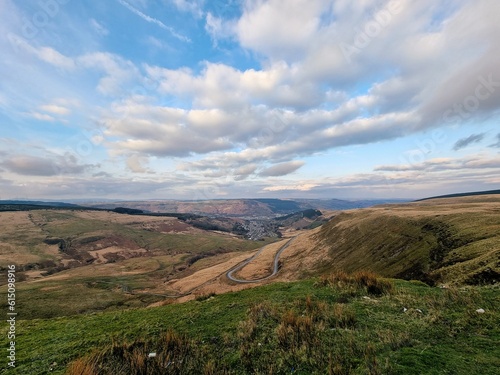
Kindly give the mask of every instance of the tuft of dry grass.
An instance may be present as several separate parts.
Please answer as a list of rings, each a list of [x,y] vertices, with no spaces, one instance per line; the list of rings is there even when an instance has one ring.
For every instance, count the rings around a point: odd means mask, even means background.
[[[96,369],[96,364],[91,361],[90,358],[78,358],[70,364],[67,370],[67,375],[97,375],[98,373]]]
[[[391,294],[394,290],[394,286],[392,281],[380,277],[374,273],[369,271],[359,271],[352,274],[348,274],[343,271],[340,271],[321,277],[319,285],[332,287],[354,296],[362,292],[375,296],[381,296],[387,294]]]
[[[114,343],[103,349],[95,352],[86,357],[80,358],[71,363],[67,371],[66,375],[121,375],[136,374],[140,375],[173,374],[193,373],[194,369],[206,369],[205,373],[214,373],[215,369],[214,364],[204,361],[204,353],[197,349],[189,339],[169,330],[154,343],[141,340],[137,340],[132,343]],[[149,355],[155,353],[153,357]]]

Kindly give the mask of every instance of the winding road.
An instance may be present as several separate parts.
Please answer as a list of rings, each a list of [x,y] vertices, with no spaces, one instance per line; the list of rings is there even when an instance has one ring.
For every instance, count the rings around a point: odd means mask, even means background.
[[[255,283],[264,281],[276,275],[279,271],[279,258],[282,253],[297,236],[294,236],[285,243],[275,254],[273,264],[273,270],[271,274],[265,277],[257,279],[249,280],[238,279],[233,276],[233,273],[240,270],[261,254],[265,247],[260,248],[256,254],[233,267],[228,270],[221,273],[214,277],[207,280],[201,284],[196,286],[187,292],[170,295],[144,292],[135,292],[131,290],[130,291],[126,285],[120,285],[123,291],[130,294],[152,295],[170,298],[177,298],[186,296],[192,294],[196,290],[225,274],[228,279],[234,282],[242,284]]]
[[[287,241],[276,253],[274,259],[273,270],[271,274],[265,277],[257,279],[249,280],[238,279],[233,276],[233,273],[238,271],[247,265],[257,257],[258,257],[265,247],[260,248],[258,252],[251,257],[247,259],[241,263],[233,267],[226,272],[226,277],[230,280],[237,283],[255,283],[263,281],[268,279],[274,276],[278,273],[279,269],[279,258],[281,254],[290,244],[296,237],[296,236]]]

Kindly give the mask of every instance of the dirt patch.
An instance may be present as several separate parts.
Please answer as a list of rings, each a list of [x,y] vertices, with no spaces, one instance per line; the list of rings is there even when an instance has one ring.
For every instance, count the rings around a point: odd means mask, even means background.
[[[176,233],[187,232],[191,232],[195,229],[193,227],[181,221],[175,219],[173,220],[150,223],[143,223],[142,226],[143,229],[163,233]]]
[[[120,261],[122,262],[117,263],[93,264],[59,272],[59,273],[32,281],[35,282],[39,282],[61,280],[86,277],[93,277],[93,278],[101,276],[105,277],[134,275],[150,273],[159,269],[160,263],[153,258],[142,257]]]
[[[117,260],[117,258],[108,255],[113,254],[119,255],[121,259],[127,259],[140,256],[147,252],[146,250],[141,248],[133,250],[128,249],[124,249],[120,247],[115,246],[111,246],[100,250],[89,251],[89,254],[96,259],[95,264],[99,264],[106,263],[111,260]]]
[[[85,238],[80,239],[75,243],[73,245],[74,247],[78,247],[78,251],[93,251],[100,250],[113,247],[114,248],[118,247],[123,249],[136,250],[141,248],[134,240],[124,237],[117,235],[107,235],[105,236],[93,237],[89,239]]]
[[[36,279],[43,278],[43,273],[46,271],[38,270],[31,270],[29,271],[25,271],[24,273],[27,278],[27,280],[32,280]]]

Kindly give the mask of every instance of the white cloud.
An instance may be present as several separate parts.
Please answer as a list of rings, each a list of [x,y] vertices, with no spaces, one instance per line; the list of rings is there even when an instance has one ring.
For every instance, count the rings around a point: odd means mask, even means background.
[[[98,35],[102,36],[106,36],[109,34],[109,30],[104,26],[103,25],[93,18],[92,17],[89,21],[89,23],[91,27]]]
[[[50,47],[43,46],[41,47],[35,47],[27,42],[25,39],[19,38],[17,40],[17,47],[22,49],[26,52],[31,54],[37,57],[38,59],[55,67],[68,70],[73,70],[75,67],[75,63],[73,59],[64,55],[58,51]]]
[[[191,164],[191,168],[208,168],[216,174],[225,169],[236,170],[248,162],[263,166],[267,159],[273,163],[286,163],[296,158],[339,147],[401,138],[426,128],[442,126],[441,116],[452,102],[442,99],[460,92],[464,99],[468,90],[474,91],[474,78],[464,73],[465,66],[458,66],[450,59],[457,58],[458,49],[475,50],[471,61],[488,61],[482,70],[486,74],[486,68],[494,69],[496,58],[486,50],[477,49],[474,40],[480,35],[482,45],[494,44],[492,20],[487,20],[486,25],[476,25],[477,31],[473,37],[456,29],[461,21],[473,22],[478,16],[465,7],[451,12],[442,5],[425,0],[421,5],[404,1],[378,35],[349,64],[339,47],[340,41],[353,42],[358,32],[355,25],[365,26],[391,7],[389,2],[366,1],[362,4],[341,2],[315,2],[304,8],[301,1],[247,2],[236,32],[249,31],[239,36],[242,45],[260,53],[269,59],[260,69],[239,70],[229,65],[208,62],[198,74],[187,68],[173,69],[147,66],[146,71],[151,80],[158,81],[161,94],[179,98],[188,103],[185,112],[161,130],[151,123],[158,111],[172,111],[168,108],[144,107],[135,124],[142,124],[142,132],[133,131],[133,124],[120,124],[120,129],[128,129],[127,140],[116,142],[113,147],[159,155],[190,155],[194,153],[210,153],[208,157]],[[168,128],[176,142],[186,145],[184,154],[166,138],[153,139],[151,134],[160,134]],[[482,110],[494,113],[498,108],[495,91]],[[224,22],[207,14],[212,33],[220,31]],[[348,87],[362,81],[366,91],[354,92]],[[491,11],[496,5],[484,2],[481,12]],[[207,147],[200,147],[196,137],[209,139]],[[462,90],[450,89],[450,78],[457,85],[464,85]],[[429,95],[436,90],[443,90],[438,99]],[[394,67],[394,73],[387,74],[388,67]],[[445,73],[438,66],[449,66]],[[373,76],[386,76],[381,80],[375,80]],[[275,16],[286,21],[276,22]],[[479,110],[470,116],[481,115]]]
[[[417,163],[402,164],[396,165],[384,165],[375,167],[374,171],[385,171],[389,172],[406,171],[438,172],[445,171],[461,171],[479,169],[500,169],[500,156],[493,157],[488,155],[483,155],[472,155],[456,159],[450,158],[436,158]]]
[[[78,65],[84,68],[91,69],[95,69],[104,73],[105,75],[100,80],[97,86],[97,90],[103,94],[117,96],[119,97],[127,94],[127,86],[140,80],[140,73],[136,66],[131,62],[111,53],[99,52],[95,52],[79,56],[77,59]]]
[[[102,127],[98,140],[122,165],[118,168],[143,173],[154,167],[146,163],[150,156],[182,158],[182,171],[191,178],[190,183],[211,184],[210,179],[229,179],[227,189],[237,189],[229,183],[245,179],[249,188],[265,191],[290,191],[305,186],[312,192],[327,192],[327,187],[380,186],[389,181],[405,184],[422,170],[457,175],[459,169],[485,177],[487,168],[496,168],[494,158],[454,161],[432,160],[421,166],[386,166],[381,179],[371,174],[334,181],[298,181],[300,173],[290,176],[294,181],[274,181],[299,165],[294,161],[333,149],[398,139],[430,129],[449,125],[448,119],[458,128],[464,124],[491,127],[500,112],[500,64],[499,45],[500,25],[495,17],[500,13],[500,2],[491,0],[465,1],[396,1],[401,6],[371,35],[364,35],[389,7],[390,0],[344,0],[246,0],[239,19],[224,19],[216,13],[203,13],[203,1],[170,0],[180,11],[195,14],[197,24],[216,42],[224,39],[234,50],[216,50],[210,61],[186,62],[191,67],[171,68],[182,63],[176,56],[168,66],[155,66],[146,53],[126,58],[97,47],[107,30],[101,20],[85,18],[81,24],[91,25],[93,44],[80,49],[61,47],[63,38],[22,40],[12,48],[8,41],[0,41],[0,50],[8,57],[0,62],[0,105],[9,118],[12,112],[43,121],[55,121],[70,114]],[[163,31],[176,32],[163,22],[163,13],[148,15],[151,4],[143,0],[130,1],[120,0],[120,4],[145,21],[161,28],[154,36],[139,35],[139,41],[155,47],[154,53],[184,53],[171,49],[163,39]],[[6,36],[24,15],[9,11],[15,5],[3,3],[3,8],[13,15],[0,29]],[[348,60],[341,49],[342,43],[355,46],[356,51]],[[243,69],[237,62],[244,53],[247,58]],[[61,98],[78,98],[78,102],[63,102]],[[366,45],[355,44],[358,38],[365,38]],[[268,176],[274,180],[271,185],[263,182]],[[467,133],[487,133],[487,128]],[[431,180],[419,178],[422,184],[430,184]],[[448,152],[454,145],[445,144]]]
[[[68,108],[60,105],[52,104],[46,104],[48,105],[43,105],[39,107],[42,111],[48,112],[52,114],[59,115],[67,115],[71,113],[71,110]]]
[[[195,17],[200,19],[203,15],[203,11],[202,7],[204,2],[204,0],[171,0],[178,10],[191,13]]]
[[[141,18],[147,22],[155,24],[163,29],[168,31],[176,38],[182,41],[187,42],[192,42],[189,38],[176,32],[174,28],[166,25],[161,21],[144,13],[124,0],[117,0],[119,3]]]
[[[52,176],[74,174],[82,174],[88,170],[94,168],[94,165],[86,164],[80,164],[76,157],[71,154],[67,153],[63,155],[34,156],[32,155],[18,154],[7,156],[0,164],[2,166],[11,172],[19,175],[34,176]]]
[[[134,173],[145,173],[152,172],[146,167],[148,163],[148,159],[145,157],[136,154],[132,154],[134,155],[129,156],[126,161],[126,164],[130,171]]]
[[[102,121],[106,128],[105,135],[113,137],[118,137],[118,141],[112,143],[112,148],[117,152],[140,152],[148,155],[163,156],[186,156],[196,153],[206,153],[231,147],[223,133],[215,136],[206,136],[212,131],[210,127],[205,127],[206,132],[196,130],[196,111],[191,117],[194,122],[194,126],[191,125],[189,116],[187,111],[181,109],[153,106],[125,101],[115,106]],[[207,117],[211,115],[208,110]],[[211,114],[217,116],[216,112]]]
[[[328,2],[317,0],[271,0],[269,1],[245,1],[245,10],[238,23],[237,34],[242,46],[253,50],[267,56],[279,59],[297,60],[308,48],[310,42],[316,37],[320,22],[320,16]]]
[[[296,171],[300,168],[305,164],[303,161],[292,161],[290,162],[280,163],[267,168],[261,171],[259,175],[263,177],[275,177],[287,175],[292,173]]]
[[[44,121],[53,122],[58,121],[54,117],[45,113],[35,112],[28,112],[30,113],[26,113],[26,115],[33,118],[37,120]]]
[[[286,191],[295,191],[304,192],[309,191],[316,187],[320,186],[320,185],[312,183],[306,183],[304,184],[280,185],[266,187],[262,190],[267,191],[273,192]]]
[[[225,39],[231,39],[235,32],[236,25],[234,21],[229,21],[218,17],[209,12],[208,12],[205,18],[205,30],[210,36],[213,42],[214,46],[218,46],[219,41]]]
[[[305,192],[310,197],[329,197],[360,198],[371,196],[386,198],[420,198],[453,192],[490,190],[498,188],[500,164],[500,158],[481,154],[457,159],[449,158],[433,159],[417,165],[409,165],[381,166],[376,168],[370,173],[355,173],[345,176],[334,178],[326,177],[322,179],[311,180],[287,181],[270,181],[262,190],[266,192],[278,192],[303,197]]]
[[[72,59],[65,56],[52,48],[48,47],[40,47],[36,52],[38,57],[42,60],[57,67],[58,67],[70,70],[74,68],[74,62]]]
[[[256,164],[248,164],[234,170],[233,174],[236,181],[243,180],[255,173],[258,167]]]

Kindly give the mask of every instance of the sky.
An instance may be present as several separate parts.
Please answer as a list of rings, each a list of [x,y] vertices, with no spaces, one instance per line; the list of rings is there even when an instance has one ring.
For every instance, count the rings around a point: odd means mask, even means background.
[[[86,0],[0,0],[0,199],[137,199],[316,198],[421,198],[441,194],[500,189],[500,0],[214,0]]]

